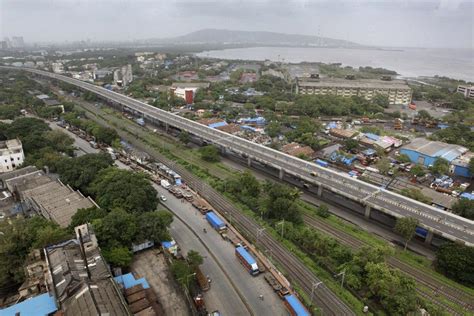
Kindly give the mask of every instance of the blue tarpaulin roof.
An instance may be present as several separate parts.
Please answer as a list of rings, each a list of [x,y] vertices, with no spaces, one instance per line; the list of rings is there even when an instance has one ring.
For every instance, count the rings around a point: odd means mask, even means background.
[[[244,247],[240,246],[237,248],[236,249],[238,253],[250,264],[248,265],[252,265],[256,263],[256,260],[246,251]]]
[[[208,125],[208,127],[213,128],[221,127],[224,126],[229,125],[224,121],[219,122],[213,123]]]
[[[376,151],[373,149],[369,149],[371,148],[364,150],[362,153],[367,156],[370,156],[376,154]]]
[[[256,132],[256,129],[253,127],[246,125],[242,125],[240,128],[240,129],[248,131]]]
[[[145,278],[135,279],[134,275],[131,273],[129,273],[124,275],[118,276],[114,278],[116,282],[123,285],[125,289],[127,289],[139,284],[141,284],[142,285],[144,289],[148,289],[149,285]]]
[[[372,140],[377,141],[380,139],[380,136],[372,133],[365,133],[364,135],[368,138]]]
[[[167,249],[175,245],[170,241],[164,241],[162,242],[161,243],[163,248]]]
[[[337,128],[337,123],[333,121],[333,122],[328,123],[327,128],[330,129]]]
[[[298,299],[295,295],[289,295],[285,296],[285,299],[289,305],[290,305],[297,316],[310,316],[309,312],[306,309],[303,305]]]
[[[54,297],[50,296],[48,292],[43,294],[39,295],[4,309],[0,310],[0,316],[31,315],[45,316],[58,310],[55,303]]]
[[[465,198],[470,200],[474,200],[474,194],[466,192],[462,193],[460,196],[461,198]]]

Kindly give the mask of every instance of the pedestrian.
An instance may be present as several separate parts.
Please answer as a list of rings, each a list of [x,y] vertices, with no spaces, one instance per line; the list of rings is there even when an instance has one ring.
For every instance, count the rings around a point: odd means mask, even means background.
[[[261,293],[259,296],[259,299],[263,301],[264,299],[263,295]]]

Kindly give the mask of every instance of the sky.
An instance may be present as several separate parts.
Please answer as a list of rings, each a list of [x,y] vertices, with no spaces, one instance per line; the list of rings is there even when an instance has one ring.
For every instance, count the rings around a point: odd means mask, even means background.
[[[0,0],[0,38],[7,36],[23,36],[26,42],[56,42],[84,40],[100,41],[135,40],[139,39],[171,37],[206,28],[254,31],[266,31],[323,36],[376,46],[474,48],[474,0]]]

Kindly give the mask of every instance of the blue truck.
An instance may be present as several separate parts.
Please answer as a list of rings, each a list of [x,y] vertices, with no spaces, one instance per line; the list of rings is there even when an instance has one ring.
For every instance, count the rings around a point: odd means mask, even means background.
[[[220,217],[218,216],[213,212],[209,212],[207,213],[206,214],[206,218],[207,220],[213,228],[219,232],[224,231],[226,228],[226,224],[222,221]]]
[[[310,314],[303,304],[300,301],[295,295],[292,294],[284,296],[284,300],[285,306],[286,306],[292,316],[310,316]]]
[[[236,248],[235,253],[237,257],[248,271],[249,271],[250,274],[254,276],[258,274],[259,273],[259,269],[256,261],[248,252],[243,246],[240,246]]]

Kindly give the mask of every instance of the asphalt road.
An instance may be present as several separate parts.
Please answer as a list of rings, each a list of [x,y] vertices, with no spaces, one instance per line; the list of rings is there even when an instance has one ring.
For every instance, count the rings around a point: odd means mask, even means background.
[[[156,190],[167,198],[166,205],[170,210],[178,216],[192,229],[192,233],[181,235],[182,231],[187,229],[180,227],[179,221],[174,221],[171,230],[172,234],[185,252],[189,249],[195,249],[207,257],[204,261],[203,272],[209,275],[212,280],[211,289],[209,293],[215,289],[217,283],[225,282],[225,278],[222,271],[217,270],[217,265],[223,267],[228,276],[236,286],[238,290],[254,315],[273,315],[278,316],[288,315],[282,300],[276,295],[261,275],[255,277],[251,276],[240,262],[235,255],[235,248],[231,243],[224,240],[207,222],[204,216],[200,213],[188,202],[182,202],[160,186],[155,185]],[[230,301],[240,300],[231,289],[227,289],[225,292],[217,294],[215,301],[219,310],[227,309],[229,313],[222,313],[225,315],[248,315],[249,312],[241,309],[242,314],[238,313],[239,309],[230,308]],[[198,238],[208,246],[215,258],[215,260],[210,256],[208,251],[201,251],[204,246],[197,240]],[[263,295],[264,299],[263,301],[259,299],[259,295]],[[203,233],[203,228],[207,228],[207,233]]]

